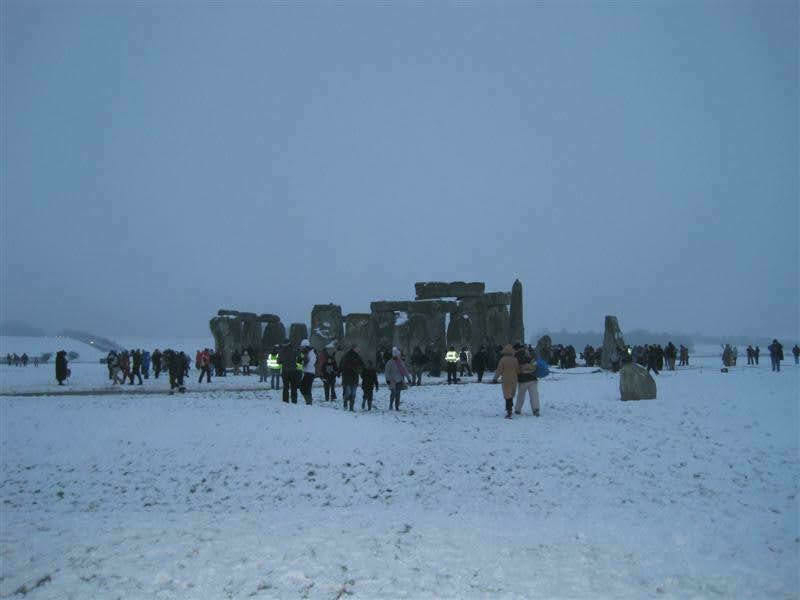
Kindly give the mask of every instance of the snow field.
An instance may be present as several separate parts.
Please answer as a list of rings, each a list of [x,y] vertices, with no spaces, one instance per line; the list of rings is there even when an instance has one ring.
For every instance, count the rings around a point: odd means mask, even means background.
[[[782,374],[771,374],[768,365],[722,373],[715,366],[660,374],[657,401],[620,403],[617,376],[604,373],[556,373],[540,383],[543,417],[524,416],[505,421],[498,385],[425,386],[404,391],[400,412],[388,411],[388,393],[382,386],[372,413],[342,411],[339,403],[321,403],[316,389],[314,406],[284,404],[277,393],[265,391],[229,392],[207,388],[181,395],[0,398],[0,518],[0,596],[7,597],[24,588],[30,598],[516,598],[679,597],[797,598],[798,585],[798,398],[800,369],[785,363]]]

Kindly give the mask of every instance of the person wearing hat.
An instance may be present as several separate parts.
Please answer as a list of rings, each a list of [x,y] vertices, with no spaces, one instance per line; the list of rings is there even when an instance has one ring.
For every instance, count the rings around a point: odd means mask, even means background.
[[[387,385],[390,391],[390,400],[389,409],[394,408],[399,411],[399,404],[401,391],[405,380],[411,383],[412,379],[410,374],[406,366],[401,357],[400,350],[396,347],[392,349],[392,358],[386,364],[384,372]]]
[[[505,419],[512,419],[513,401],[518,385],[519,363],[515,355],[513,347],[508,343],[502,350],[502,356],[498,364],[493,381],[493,383],[497,383],[500,378],[502,378],[502,390],[505,401],[506,415]]]
[[[303,366],[303,372],[300,390],[304,398],[307,405],[312,405],[312,386],[316,370],[316,362],[317,358],[316,353],[307,339],[301,341],[300,347],[303,358],[302,364]]]
[[[301,374],[297,366],[297,354],[295,349],[287,339],[281,349],[278,359],[281,369],[281,375],[283,386],[283,392],[282,396],[283,402],[288,403],[291,390],[291,402],[297,404],[298,386],[300,380]]]

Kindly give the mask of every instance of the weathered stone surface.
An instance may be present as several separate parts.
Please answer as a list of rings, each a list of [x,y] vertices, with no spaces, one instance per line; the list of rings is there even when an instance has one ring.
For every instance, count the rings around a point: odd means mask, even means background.
[[[257,319],[258,317],[257,313],[240,311],[238,315],[240,318],[245,319]]]
[[[648,373],[646,368],[634,363],[625,363],[620,370],[620,393],[622,401],[633,400],[656,399],[656,384],[654,378]]]
[[[417,344],[423,351],[431,345],[439,352],[444,352],[446,345],[446,311],[440,310],[445,306],[451,306],[454,310],[458,305],[454,302],[412,302],[408,314],[408,351],[412,351]]]
[[[453,297],[460,298],[474,296],[481,296],[485,291],[485,284],[482,282],[419,282],[415,283],[416,299],[419,300]]]
[[[246,349],[250,352],[257,352],[261,349],[262,333],[262,323],[256,318],[246,318],[241,320],[242,342],[242,349]]]
[[[217,314],[221,317],[236,317],[240,316],[240,312],[235,310],[224,309],[220,309]]]
[[[395,312],[384,312],[373,312],[371,315],[371,331],[369,348],[372,350],[370,357],[374,357],[374,352],[379,349],[389,350],[393,347],[395,340],[395,328],[397,316]]]
[[[621,362],[622,357],[626,350],[625,343],[616,317],[610,315],[605,317],[605,328],[602,355],[601,356],[601,367],[606,370],[612,369],[612,363],[616,360]]]
[[[414,312],[420,314],[424,314],[433,315],[441,313],[455,312],[458,308],[458,302],[452,301],[433,300],[431,301],[414,301],[409,303],[408,310],[409,313]]]
[[[536,349],[537,357],[544,360],[549,362],[551,355],[552,341],[549,335],[544,335],[537,340]]]
[[[505,292],[487,292],[482,298],[482,299],[486,306],[510,305],[512,297],[511,293]],[[464,301],[470,300],[470,298],[465,298]]]
[[[305,323],[293,323],[290,325],[289,336],[289,340],[291,345],[295,347],[299,347],[301,341],[308,338],[308,329]]]
[[[264,313],[258,316],[258,320],[263,323],[270,323],[279,322],[281,318],[277,315]]]
[[[506,306],[494,306],[487,308],[486,323],[486,337],[490,345],[494,346],[498,345],[502,346],[510,342],[509,321],[509,314]]]
[[[453,346],[458,350],[465,346],[472,351],[472,323],[469,315],[460,311],[451,314],[447,329],[447,346]]]
[[[222,354],[224,358],[224,363],[226,367],[232,366],[230,358],[234,350],[240,350],[242,346],[242,323],[240,319],[228,317],[213,317],[209,323],[210,329],[215,341],[215,351]]]
[[[360,354],[364,360],[369,359],[374,359],[374,352],[373,331],[374,325],[372,321],[372,315],[368,313],[350,313],[345,318],[345,351],[357,344]]]
[[[286,337],[287,339],[285,327],[280,321],[275,322],[268,322],[264,330],[262,338],[262,350],[266,352],[271,352],[274,347],[283,344]]]
[[[315,305],[312,310],[311,317],[311,336],[309,340],[312,346],[318,353],[329,344],[335,342],[341,341],[344,337],[344,327],[341,306],[333,304],[325,304],[323,305]]]
[[[411,301],[390,301],[382,300],[380,301],[371,302],[370,308],[373,313],[380,312],[405,312],[409,311]]]
[[[512,286],[509,325],[510,343],[524,343],[523,306],[522,286],[521,282],[517,279]]]

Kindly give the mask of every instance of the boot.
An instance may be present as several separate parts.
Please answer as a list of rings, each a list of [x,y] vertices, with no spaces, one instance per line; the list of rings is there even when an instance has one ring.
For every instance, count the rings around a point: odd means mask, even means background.
[[[533,415],[536,417],[539,417],[540,415],[540,411],[537,409],[533,411]]]

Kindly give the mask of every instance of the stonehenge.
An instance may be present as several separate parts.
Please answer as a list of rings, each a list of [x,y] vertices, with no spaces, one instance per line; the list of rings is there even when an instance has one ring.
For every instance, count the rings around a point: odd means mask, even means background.
[[[291,323],[288,331],[278,315],[220,309],[209,324],[217,350],[223,353],[227,366],[234,350],[253,349],[263,353],[287,339],[294,345],[307,338],[318,352],[332,343],[346,347],[357,345],[366,360],[372,360],[378,350],[396,347],[409,356],[415,346],[443,353],[448,346],[465,347],[475,351],[482,345],[489,347],[524,341],[522,302],[522,284],[517,280],[510,291],[486,292],[484,282],[415,282],[415,300],[377,300],[370,303],[370,312],[344,314],[339,304],[315,304],[311,310],[310,327],[303,323]]]

